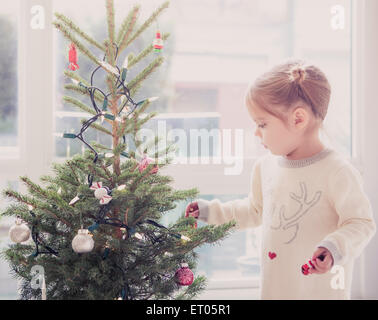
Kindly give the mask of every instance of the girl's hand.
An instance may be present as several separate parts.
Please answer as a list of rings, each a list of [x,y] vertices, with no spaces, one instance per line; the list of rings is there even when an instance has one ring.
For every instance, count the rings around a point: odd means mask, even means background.
[[[185,212],[185,217],[187,217],[191,216],[197,219],[199,215],[199,209],[198,204],[197,202],[193,202],[188,205]]]
[[[314,266],[314,268],[309,268],[309,273],[320,274],[326,273],[327,272],[332,268],[333,264],[333,259],[332,255],[329,250],[323,247],[319,247],[314,253],[311,260]]]

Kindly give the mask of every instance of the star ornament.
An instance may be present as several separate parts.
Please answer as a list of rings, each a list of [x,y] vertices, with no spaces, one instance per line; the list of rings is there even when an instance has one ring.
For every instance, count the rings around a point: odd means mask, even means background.
[[[100,200],[100,204],[102,205],[107,204],[112,200],[112,197],[108,195],[109,191],[109,188],[105,187],[102,186],[102,182],[93,182],[91,187],[90,188],[90,189],[95,191],[94,194],[96,198]]]

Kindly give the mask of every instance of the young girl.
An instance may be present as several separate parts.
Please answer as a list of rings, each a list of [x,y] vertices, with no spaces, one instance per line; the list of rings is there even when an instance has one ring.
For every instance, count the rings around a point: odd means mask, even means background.
[[[199,199],[189,204],[186,209],[186,216],[190,215],[208,223],[218,225],[234,219],[240,229],[262,226],[261,271],[261,299],[350,299],[351,283],[354,259],[359,256],[376,231],[370,203],[363,190],[363,183],[359,173],[346,158],[331,148],[325,147],[319,138],[319,131],[325,118],[330,98],[330,86],[324,73],[313,65],[307,65],[302,60],[291,60],[274,68],[257,79],[247,92],[246,103],[250,116],[257,125],[255,135],[259,137],[262,143],[271,153],[256,160],[252,172],[251,187],[248,198],[221,203],[218,199],[210,201]],[[334,269],[335,273],[329,271],[336,265],[340,267]]]

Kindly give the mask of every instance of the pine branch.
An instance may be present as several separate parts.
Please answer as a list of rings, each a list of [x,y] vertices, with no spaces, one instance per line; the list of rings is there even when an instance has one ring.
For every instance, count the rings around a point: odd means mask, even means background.
[[[80,180],[78,176],[77,176],[75,171],[72,165],[71,161],[66,161],[66,162],[69,167],[71,171],[73,176],[74,176],[76,182],[80,185]]]
[[[89,95],[87,91],[83,88],[74,84],[65,84],[64,87],[66,90],[74,91],[73,92],[79,93],[83,95]],[[97,101],[96,97],[95,98]]]
[[[140,61],[145,58],[150,54],[153,52],[153,44],[151,44],[141,52],[138,56],[130,58],[129,59],[128,67],[130,68],[132,67]],[[162,35],[162,40],[165,41],[171,35],[168,33],[166,33]]]
[[[132,96],[133,96],[140,87],[143,81],[153,72],[164,62],[164,58],[161,56],[156,59],[148,66],[136,77],[131,81],[129,82],[128,87]]]
[[[48,199],[53,201],[66,210],[71,211],[72,211],[72,209],[59,195],[47,192],[47,191],[42,188],[37,184],[31,181],[28,177],[24,176],[23,176],[19,178],[25,183],[28,188],[29,192],[32,194],[38,195],[42,199]],[[76,174],[75,177],[77,179]]]
[[[124,45],[124,47],[126,47],[144,32],[157,18],[163,11],[164,9],[168,8],[170,2],[168,1],[166,1],[147,19],[144,23],[133,35]]]
[[[152,112],[151,112],[138,122],[138,126],[141,127],[147,122],[150,121],[150,120],[158,115],[158,112],[154,111]]]
[[[112,98],[110,102],[110,108],[112,111],[114,116],[116,114],[118,97],[117,94],[116,81],[113,75],[108,75],[106,81],[109,89],[111,93],[111,96]],[[110,52],[112,52],[111,49]]]
[[[85,39],[86,41],[95,46],[104,52],[105,52],[105,47],[103,46],[94,39],[87,34],[83,31],[77,26],[68,18],[62,14],[58,13],[55,13],[55,16],[64,23],[70,28],[74,31],[79,35]]]
[[[104,133],[112,137],[113,136],[111,132],[104,127],[98,124],[94,123],[93,122],[90,126],[90,128],[92,128]],[[89,119],[82,119],[81,122],[83,124]],[[110,119],[109,121],[111,121]]]
[[[150,104],[150,103],[147,99],[143,104],[139,106],[139,108],[134,111],[132,118],[126,119],[118,129],[117,134],[118,136],[122,136],[127,134],[128,133],[134,132],[138,131],[141,126],[148,121],[154,117],[159,113],[155,112],[152,112],[144,117],[143,119],[139,120],[138,119],[141,113],[142,113],[147,109]]]
[[[71,223],[60,217],[59,217],[49,209],[47,208],[45,204],[43,204],[39,203],[32,199],[26,196],[20,194],[12,190],[6,190],[5,193],[6,196],[15,199],[21,203],[32,206],[35,208],[39,208],[44,211],[52,217],[57,220],[72,228],[72,227]]]
[[[54,163],[52,165],[53,169],[57,174],[58,175],[58,179],[71,185],[75,187],[81,186],[80,185],[81,183],[78,184],[75,180],[72,180],[72,177],[66,175],[65,171],[64,170],[60,164]]]
[[[93,107],[89,107],[78,100],[70,96],[64,96],[63,99],[66,102],[71,104],[80,109],[93,115],[96,115],[96,113],[93,109]],[[66,84],[68,85],[65,85],[65,89],[73,91],[84,95],[88,95],[89,96],[88,92],[84,89],[78,86],[70,84]],[[112,122],[114,121],[105,118],[104,121],[108,122],[110,124],[114,123]],[[95,100],[100,100],[100,99],[95,96]],[[101,104],[103,104],[103,100],[101,101]]]
[[[113,184],[113,180],[112,177],[108,177],[106,172],[103,171],[98,168],[98,166],[90,165],[88,165],[88,168],[91,173],[98,177],[100,177],[104,179],[105,181],[109,181],[112,185]]]
[[[140,7],[139,5],[135,5],[126,18],[122,24],[121,28],[118,35],[117,41],[117,45],[119,48],[119,52],[122,52],[123,49],[126,48],[126,43],[135,25],[139,12]]]
[[[110,43],[112,45],[115,41],[115,25],[114,8],[114,4],[113,0],[106,0],[107,17],[108,27],[108,31]],[[113,63],[114,57],[111,60]]]
[[[80,101],[70,96],[64,96],[63,99],[63,101],[72,105],[79,108],[81,110],[90,114],[95,115],[96,115],[96,113],[93,109],[93,107],[90,107],[84,104]]]
[[[71,32],[61,23],[57,21],[54,21],[53,23],[57,29],[61,31],[66,38],[75,44],[78,49],[87,57],[96,64],[100,66],[102,66],[101,65],[98,60],[79,40],[73,36]]]
[[[143,104],[138,107],[138,109],[136,109],[134,113],[134,117],[139,119],[143,113],[145,117],[146,116],[149,116],[145,114],[144,113],[149,106],[150,106],[151,103],[148,98],[147,100],[144,101]]]
[[[65,76],[70,79],[74,79],[77,81],[81,82],[84,86],[89,87],[90,87],[90,84],[84,79],[79,76],[78,73],[75,73],[71,71],[65,70],[64,73]],[[103,103],[104,99],[104,96],[100,93],[97,91],[96,91],[94,96],[96,100],[102,103]],[[80,91],[83,92],[89,96],[89,92],[82,87],[83,86],[77,85],[78,86],[74,85],[77,87],[83,90]]]

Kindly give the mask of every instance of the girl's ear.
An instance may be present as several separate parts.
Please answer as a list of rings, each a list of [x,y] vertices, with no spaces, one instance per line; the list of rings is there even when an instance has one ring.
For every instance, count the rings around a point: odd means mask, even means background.
[[[300,106],[293,110],[291,117],[291,125],[294,129],[298,130],[302,130],[306,128],[308,124],[309,120],[309,116],[308,111],[304,108]]]

